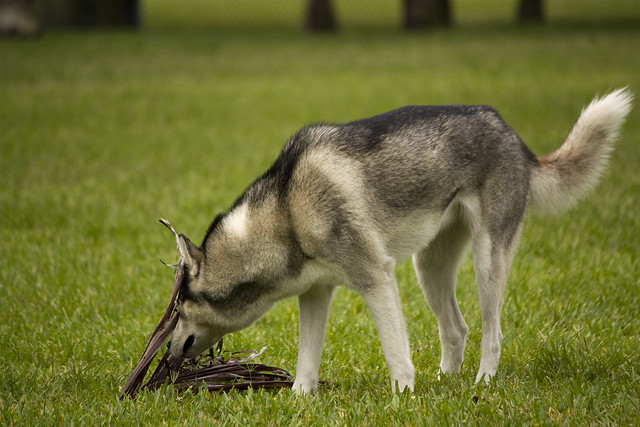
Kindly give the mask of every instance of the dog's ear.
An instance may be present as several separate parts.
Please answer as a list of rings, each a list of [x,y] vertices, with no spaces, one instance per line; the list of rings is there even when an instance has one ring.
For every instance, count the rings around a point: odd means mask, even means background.
[[[178,239],[178,246],[180,254],[185,264],[188,268],[189,273],[196,276],[199,272],[201,264],[204,259],[204,255],[203,251],[196,246],[183,234],[179,234]]]

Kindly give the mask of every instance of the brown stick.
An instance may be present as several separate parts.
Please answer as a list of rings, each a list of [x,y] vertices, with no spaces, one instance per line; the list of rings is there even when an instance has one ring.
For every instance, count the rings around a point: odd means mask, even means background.
[[[181,262],[175,272],[175,282],[170,301],[166,309],[164,314],[155,328],[139,362],[130,375],[122,389],[120,397],[121,401],[126,396],[133,397],[136,395],[152,361],[169,336],[174,330],[178,320],[178,314],[175,310],[178,293],[184,277],[184,267]]]

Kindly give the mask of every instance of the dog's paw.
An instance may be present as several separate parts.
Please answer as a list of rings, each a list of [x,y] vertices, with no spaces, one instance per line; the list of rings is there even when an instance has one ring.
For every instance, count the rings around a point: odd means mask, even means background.
[[[297,377],[296,378],[292,387],[295,393],[299,396],[310,394],[317,390],[318,386],[318,379],[305,379]]]
[[[414,389],[414,375],[412,371],[410,374],[403,375],[396,378],[391,379],[392,392],[402,393],[407,390],[413,393]]]
[[[495,371],[493,374],[486,372],[479,371],[477,375],[475,380],[475,384],[482,382],[487,385],[491,383],[492,378],[495,376]]]

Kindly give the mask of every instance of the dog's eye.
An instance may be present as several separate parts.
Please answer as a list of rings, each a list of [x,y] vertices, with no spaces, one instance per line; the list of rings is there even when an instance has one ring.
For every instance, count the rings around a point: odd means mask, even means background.
[[[187,351],[193,344],[195,340],[195,337],[192,333],[186,340],[184,344],[183,351],[183,353]]]

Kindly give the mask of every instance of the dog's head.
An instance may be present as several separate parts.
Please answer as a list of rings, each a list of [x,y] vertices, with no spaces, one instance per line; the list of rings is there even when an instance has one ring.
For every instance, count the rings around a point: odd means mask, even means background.
[[[265,227],[266,221],[257,221],[253,228],[245,210],[241,209],[239,213],[230,213],[215,221],[202,246],[198,247],[182,234],[177,236],[182,265],[185,270],[177,301],[178,321],[169,343],[169,350],[175,357],[190,358],[195,357],[213,345],[226,334],[249,326],[270,308],[280,293],[277,283],[286,275],[290,267],[286,247],[273,231],[273,227]]]
[[[186,236],[181,233],[178,237],[178,243],[184,275],[182,283],[179,290],[177,303],[178,321],[168,343],[169,350],[175,357],[188,358],[195,357],[213,345],[227,332],[215,324],[215,315],[211,306],[206,300],[205,296],[198,291],[201,287],[200,283],[203,276],[205,264],[205,253],[191,242]]]

